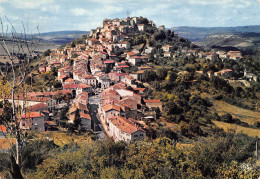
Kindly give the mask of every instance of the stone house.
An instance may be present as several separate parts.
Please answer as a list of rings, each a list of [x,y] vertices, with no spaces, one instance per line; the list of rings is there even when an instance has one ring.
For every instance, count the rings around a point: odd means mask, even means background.
[[[144,99],[145,104],[148,108],[153,109],[158,107],[161,111],[162,109],[162,102],[158,99]]]
[[[119,141],[122,140],[128,142],[130,142],[138,140],[143,140],[146,136],[146,134],[144,130],[139,127],[133,122],[132,121],[121,116],[116,116],[114,117],[109,119],[109,132],[115,141]]]
[[[39,112],[31,112],[24,114],[21,116],[20,123],[20,129],[28,130],[32,130],[45,131],[45,125],[44,121],[45,115]]]

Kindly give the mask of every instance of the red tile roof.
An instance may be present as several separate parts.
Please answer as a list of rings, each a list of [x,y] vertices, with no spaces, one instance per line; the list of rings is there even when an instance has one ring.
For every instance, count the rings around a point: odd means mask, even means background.
[[[143,130],[136,125],[131,121],[130,120],[125,118],[121,116],[118,116],[114,117],[110,119],[112,123],[122,131],[127,133],[130,134],[134,133],[140,130],[143,131]]]
[[[141,92],[145,91],[146,88],[132,88],[136,91],[140,91]]]
[[[52,95],[63,94],[63,95],[67,94],[71,94],[73,93],[69,90],[59,90],[54,92],[53,91]]]
[[[119,83],[116,84],[112,86],[113,90],[120,89],[125,89],[126,87],[126,85]]]
[[[89,114],[81,113],[80,112],[80,117],[83,118],[91,120],[91,118]]]
[[[50,112],[45,110],[41,112],[49,114]]]
[[[115,61],[113,60],[107,60],[103,62],[106,64],[115,63]]]
[[[233,70],[229,69],[223,69],[225,70],[221,70],[221,72],[231,72]]]
[[[159,103],[162,102],[158,99],[151,99],[147,100],[149,99],[144,99],[144,102],[147,103]]]
[[[0,125],[0,131],[5,132],[6,132],[6,127],[4,125]]]
[[[84,84],[79,84],[79,88],[88,88],[92,87],[92,86]]]
[[[61,79],[67,78],[69,76],[67,75],[61,75],[60,78]]]
[[[123,65],[119,66],[114,67],[116,68],[129,68],[129,66],[127,65]]]
[[[83,76],[82,77],[82,78],[87,79],[92,79],[96,78],[92,75],[85,75]]]
[[[112,104],[110,104],[105,106],[104,105],[103,110],[106,112],[113,109],[114,110],[116,110],[120,112],[120,107]]]
[[[80,95],[76,98],[84,101],[87,101],[88,100],[88,96]]]
[[[31,96],[27,96],[27,101],[33,101],[42,102],[46,102],[50,100],[52,98],[48,97],[39,97]],[[24,100],[24,96],[22,95],[17,95],[19,96],[15,96],[15,100]]]
[[[38,103],[40,104],[36,104],[30,107],[29,106],[29,111],[32,112],[33,111],[37,111],[42,109],[42,110],[47,108],[48,106],[47,105],[43,103]]]
[[[128,54],[129,56],[133,56],[137,54],[133,52],[129,52]]]
[[[118,92],[112,89],[107,89],[103,91],[102,94],[102,95],[111,94],[118,95]]]
[[[65,80],[65,82],[74,82],[74,79],[68,78],[70,79]]]
[[[40,117],[44,117],[44,115],[42,113],[38,112],[31,112],[24,114],[20,117],[23,118],[33,118]]]
[[[74,89],[78,88],[78,84],[66,84],[62,86],[64,87],[62,88],[67,89]]]
[[[100,41],[94,38],[91,39],[89,40],[92,41],[96,41],[94,42]]]

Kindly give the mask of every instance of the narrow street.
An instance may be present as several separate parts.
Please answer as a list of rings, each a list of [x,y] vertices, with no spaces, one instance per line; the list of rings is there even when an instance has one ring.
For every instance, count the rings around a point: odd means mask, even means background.
[[[89,97],[90,111],[91,118],[93,122],[92,123],[92,128],[94,132],[98,137],[100,140],[104,140],[108,138],[107,137],[104,131],[102,124],[99,122],[97,113],[98,105],[100,101],[100,99],[99,95],[97,95]]]

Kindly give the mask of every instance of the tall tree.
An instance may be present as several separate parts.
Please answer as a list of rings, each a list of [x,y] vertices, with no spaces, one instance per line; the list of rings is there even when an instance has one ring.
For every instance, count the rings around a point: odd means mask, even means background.
[[[74,130],[78,130],[79,128],[79,126],[80,128],[82,124],[81,123],[80,112],[78,108],[75,114],[75,118],[73,124],[73,126]]]
[[[10,21],[6,17],[7,24],[11,26],[10,32],[11,36],[8,35],[8,27],[5,27],[1,18],[0,20],[2,32],[0,38],[0,46],[9,60],[9,62],[11,69],[10,73],[6,68],[5,70],[0,68],[0,73],[3,79],[2,83],[9,91],[2,91],[3,110],[2,115],[0,119],[7,129],[8,135],[16,139],[16,148],[11,150],[10,158],[11,160],[11,164],[10,173],[12,178],[23,178],[20,171],[20,166],[21,162],[20,160],[22,144],[22,138],[25,137],[21,131],[20,126],[20,118],[21,114],[26,113],[27,93],[31,90],[31,86],[26,86],[26,81],[30,76],[30,67],[29,69],[30,60],[33,59],[33,53],[36,49],[39,42],[34,40],[33,35],[30,41],[28,40],[25,28],[23,22],[22,24],[23,32],[18,35],[15,28]],[[5,108],[7,100],[11,101],[12,107],[12,112],[9,119],[4,115],[7,108]],[[20,104],[15,102],[16,98],[20,99]],[[17,65],[16,61],[20,61],[19,65]],[[27,54],[22,56],[18,54]],[[6,137],[8,141],[10,139]],[[39,31],[37,27],[38,33]]]

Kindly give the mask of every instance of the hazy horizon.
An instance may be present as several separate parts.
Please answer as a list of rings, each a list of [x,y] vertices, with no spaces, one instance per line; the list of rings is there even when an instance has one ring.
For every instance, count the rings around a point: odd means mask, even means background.
[[[220,27],[222,26],[208,27],[192,26],[180,26],[168,27],[164,27],[167,28],[178,28],[182,27],[197,28],[230,28],[243,27],[258,26],[260,26],[260,25],[246,25],[242,26],[224,26]],[[78,32],[76,31],[81,32],[86,32],[91,30],[92,29],[86,30],[76,30],[78,29],[72,30],[74,29],[70,30],[68,30],[65,29],[65,30],[52,31],[40,32],[43,33],[60,32],[70,32],[68,31],[74,32]]]
[[[157,26],[164,25],[168,28],[185,26],[192,27],[228,27],[247,26],[260,25],[260,0],[217,0],[213,1],[203,0],[185,0],[181,1],[175,0],[142,0],[144,1],[130,0],[123,1],[115,0],[77,0],[73,1],[65,0],[46,0],[42,1],[28,0],[0,0],[0,15],[2,19],[6,16],[20,32],[22,28],[21,21],[23,21],[28,32],[35,32],[38,25],[41,32],[68,31],[80,30],[81,31],[88,31],[94,28],[102,25],[102,20],[106,18],[124,18],[128,15],[132,17],[135,16],[142,16],[154,21]],[[7,20],[3,20],[5,25]]]

